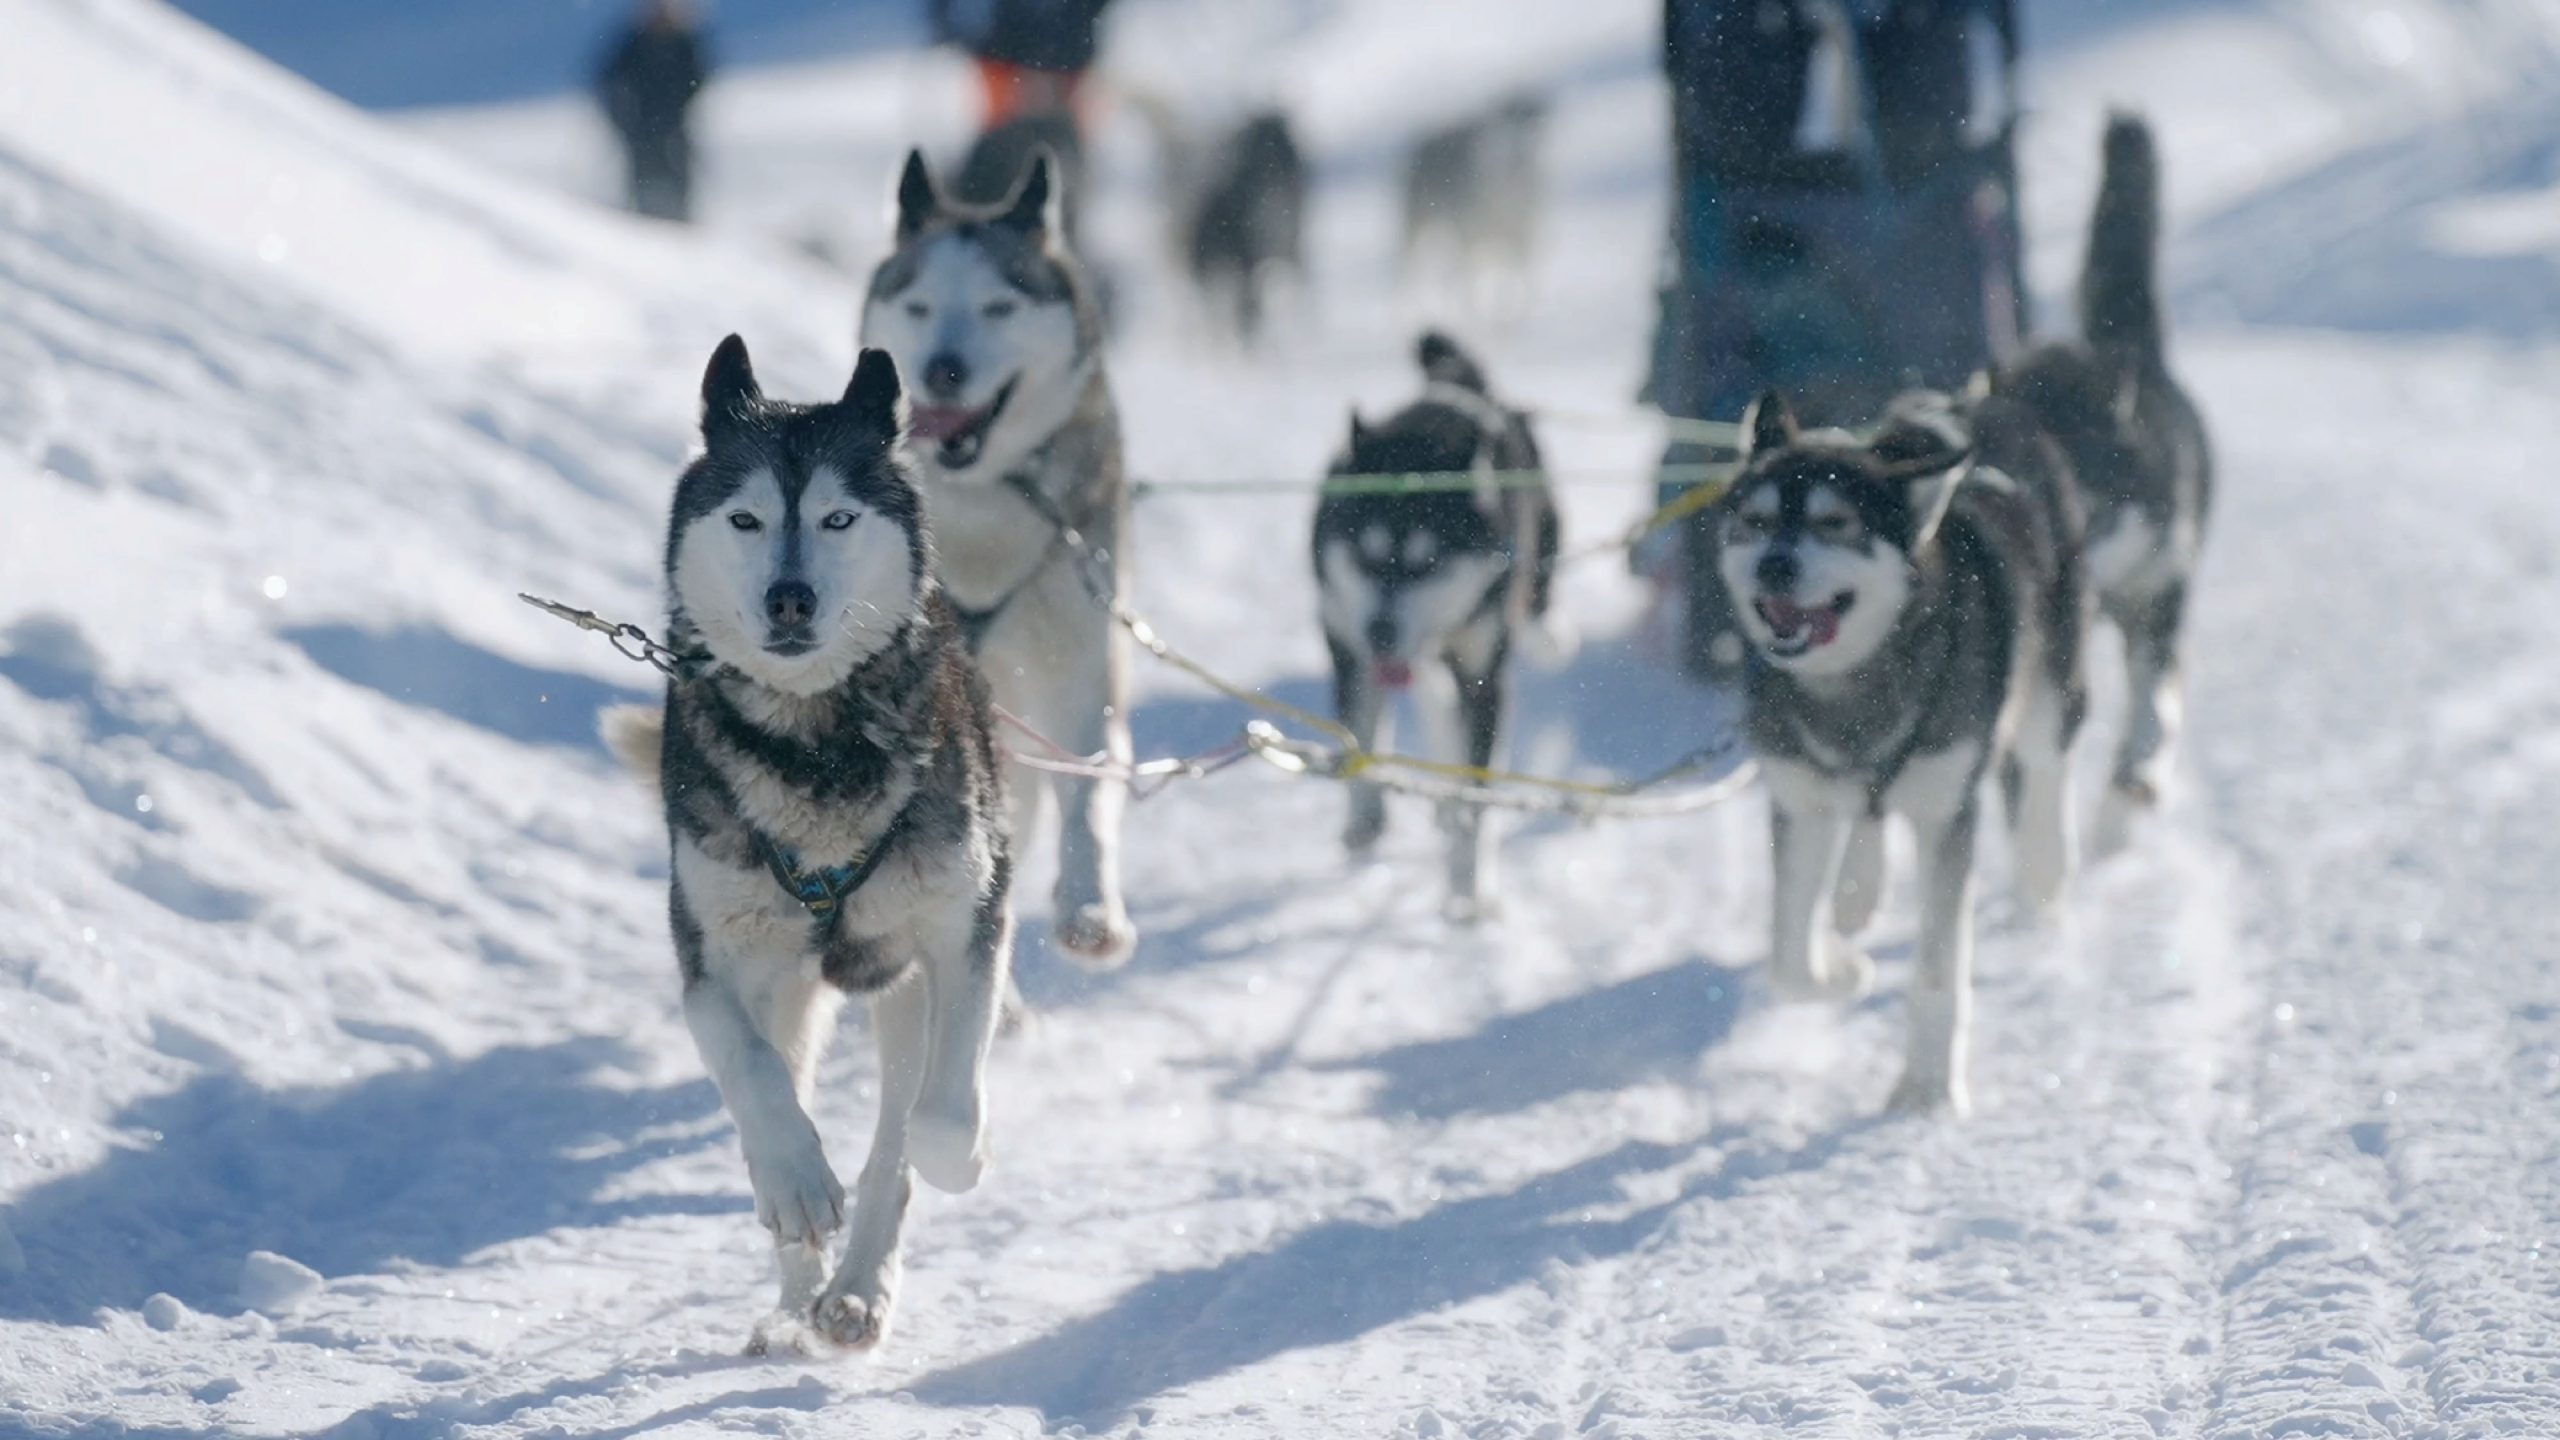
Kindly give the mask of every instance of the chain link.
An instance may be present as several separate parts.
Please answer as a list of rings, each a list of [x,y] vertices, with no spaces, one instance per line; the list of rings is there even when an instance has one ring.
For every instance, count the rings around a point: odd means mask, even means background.
[[[605,635],[614,648],[628,659],[648,664],[671,679],[686,678],[699,667],[703,657],[680,652],[663,645],[634,623],[610,621],[591,611],[570,606],[563,603],[519,591],[519,600],[580,628]]]

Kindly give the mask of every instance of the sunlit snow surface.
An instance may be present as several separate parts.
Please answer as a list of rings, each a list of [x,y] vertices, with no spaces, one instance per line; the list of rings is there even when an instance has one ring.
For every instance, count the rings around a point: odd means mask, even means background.
[[[1020,963],[1042,1020],[994,1063],[997,1168],[974,1195],[918,1197],[895,1338],[871,1360],[739,1359],[770,1282],[732,1135],[675,1016],[657,817],[588,739],[597,706],[645,691],[649,673],[514,603],[518,588],[652,616],[660,519],[704,355],[740,329],[777,392],[829,394],[850,363],[854,276],[878,247],[887,177],[912,132],[947,146],[962,112],[948,64],[869,61],[732,75],[710,103],[708,237],[643,229],[550,193],[607,188],[594,122],[572,101],[378,124],[132,0],[15,0],[0,71],[0,1364],[0,1434],[339,1435],[2023,1436],[2560,1435],[2560,984],[2551,965],[2560,780],[2560,343],[2552,19],[2528,0],[2030,5],[2029,208],[2039,284],[2068,286],[2104,106],[2150,108],[2167,146],[2179,363],[2215,424],[2225,485],[2197,615],[2191,761],[2172,817],[2088,880],[2058,933],[2025,930],[1987,887],[1975,1120],[1947,1128],[1877,1120],[1898,1056],[1907,895],[1880,921],[1881,994],[1843,1013],[1774,1007],[1758,973],[1765,886],[1759,803],[1677,823],[1514,827],[1498,929],[1443,927],[1428,816],[1400,809],[1380,862],[1345,865],[1338,793],[1241,770],[1134,809],[1128,883],[1146,944],[1125,973],[1084,980],[1030,941]],[[1298,106],[1320,166],[1315,287],[1265,361],[1204,351],[1165,285],[1135,118],[1105,121],[1096,228],[1133,320],[1112,361],[1136,471],[1204,480],[1314,475],[1351,406],[1396,403],[1415,317],[1389,292],[1392,162],[1405,136],[1525,80],[1558,86],[1550,240],[1533,313],[1486,348],[1507,391],[1557,408],[1614,410],[1638,378],[1666,164],[1647,0],[1544,4],[1127,0],[1117,43],[1128,74],[1211,116],[1274,96]],[[1296,702],[1322,696],[1300,499],[1159,499],[1141,510],[1138,599],[1179,640]],[[1643,771],[1717,731],[1725,709],[1661,673],[1634,584],[1601,562],[1565,589],[1587,645],[1566,670],[1528,676],[1517,760],[1590,774]],[[1146,671],[1136,731],[1150,754],[1216,742],[1239,717],[1173,674]],[[871,1057],[853,1025],[822,1093],[837,1165],[858,1165]],[[1547,432],[1567,472],[1628,474],[1654,438],[1626,424]],[[1571,489],[1570,531],[1595,538],[1638,512],[1641,486]]]

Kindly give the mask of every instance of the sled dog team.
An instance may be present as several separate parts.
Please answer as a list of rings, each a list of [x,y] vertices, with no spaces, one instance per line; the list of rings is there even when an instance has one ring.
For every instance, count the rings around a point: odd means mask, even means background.
[[[957,203],[911,155],[897,191],[894,249],[869,283],[858,366],[840,399],[810,406],[766,397],[737,336],[722,342],[702,380],[702,449],[676,484],[664,556],[670,645],[685,657],[660,709],[612,711],[605,728],[615,754],[659,786],[671,840],[670,915],[688,1026],[739,1132],[759,1220],[777,1245],[782,1295],[751,1346],[879,1342],[900,1286],[898,1238],[913,1175],[949,1192],[972,1188],[986,1164],[984,1065],[1010,983],[1014,858],[1054,803],[1059,833],[1053,943],[1088,964],[1116,965],[1136,943],[1117,872],[1123,786],[1006,768],[990,720],[998,704],[1072,751],[1128,759],[1129,646],[1080,573],[1068,526],[1121,563],[1130,507],[1095,301],[1063,238],[1060,180],[1043,154],[999,204]],[[1917,839],[1921,920],[1897,1110],[1964,1111],[1974,866],[1982,781],[1997,778],[2024,898],[2040,910],[2060,903],[2075,863],[2068,758],[2087,709],[2084,669],[2093,610],[2123,631],[2130,706],[2097,831],[2105,844],[2164,793],[2178,721],[2181,624],[2211,484],[2201,422],[2167,370],[2156,285],[2157,157],[2142,123],[2111,124],[2080,298],[2080,338],[2035,350],[1963,394],[1908,393],[1866,438],[1798,426],[1783,395],[1765,393],[1745,415],[1742,468],[1718,502],[1721,574],[1751,647],[1745,722],[1773,803],[1772,985],[1786,998],[1850,998],[1869,986],[1873,967],[1852,942],[1882,893],[1883,817],[1902,815]],[[1336,475],[1475,472],[1471,489],[1328,494],[1314,514],[1313,558],[1340,722],[1368,745],[1393,692],[1409,689],[1435,753],[1490,764],[1503,728],[1513,651],[1549,642],[1559,516],[1529,427],[1461,348],[1435,334],[1420,343],[1421,395],[1385,420],[1352,419]],[[848,1202],[808,1111],[817,1064],[846,996],[871,1000],[883,1069],[877,1130]],[[1494,909],[1492,853],[1476,809],[1444,805],[1449,914],[1467,920]],[[1384,796],[1352,785],[1344,841],[1356,852],[1380,835]]]

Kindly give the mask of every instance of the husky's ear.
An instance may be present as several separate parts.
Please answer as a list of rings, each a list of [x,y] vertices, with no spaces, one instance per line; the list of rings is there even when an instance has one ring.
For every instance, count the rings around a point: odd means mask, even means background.
[[[715,350],[706,369],[702,384],[702,431],[706,442],[715,442],[747,418],[763,399],[744,340],[734,333],[725,338]]]
[[[1801,432],[1791,407],[1779,391],[1772,389],[1762,392],[1745,411],[1740,427],[1744,440],[1743,457],[1746,461],[1767,452],[1782,448],[1796,441]]]
[[[1371,437],[1372,431],[1355,406],[1349,413],[1347,448],[1349,453],[1355,456],[1365,447]]]
[[[923,230],[940,211],[941,199],[921,149],[911,149],[904,164],[896,192],[894,232],[898,242],[904,242]]]
[[[874,347],[861,350],[854,372],[840,402],[859,421],[894,436],[900,433],[905,423],[905,397],[895,361],[888,351]]]
[[[998,223],[1035,235],[1055,235],[1061,232],[1061,209],[1062,189],[1057,180],[1057,163],[1053,152],[1046,145],[1034,148],[1025,172],[1004,204],[997,218]]]

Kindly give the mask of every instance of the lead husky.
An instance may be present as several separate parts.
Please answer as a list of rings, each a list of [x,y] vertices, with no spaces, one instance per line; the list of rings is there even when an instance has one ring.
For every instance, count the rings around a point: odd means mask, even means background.
[[[1778,993],[1789,999],[1853,998],[1871,984],[1872,964],[1835,931],[1828,913],[1853,831],[1869,832],[1888,810],[1908,817],[1918,836],[1924,900],[1904,1073],[1889,1102],[1894,1109],[1963,1112],[1970,1009],[1971,904],[1978,782],[1997,768],[2007,787],[2022,889],[2039,906],[2057,902],[2070,874],[2067,756],[2086,704],[2080,664],[2085,608],[2067,466],[2030,419],[2004,413],[1978,414],[1968,443],[1942,399],[1903,405],[1871,446],[1799,430],[1783,399],[1768,393],[1745,415],[1745,467],[1723,504],[1719,570],[1758,662],[1746,672],[1747,728],[1772,794],[1774,871],[1771,970]]]
[[[866,350],[841,401],[804,407],[764,399],[741,340],[731,335],[713,355],[702,386],[704,451],[678,482],[665,554],[671,647],[689,657],[659,713],[632,706],[606,715],[606,740],[631,767],[660,784],[672,843],[670,913],[688,1026],[739,1133],[759,1220],[773,1235],[782,1278],[779,1308],[755,1329],[752,1351],[792,1340],[807,1327],[843,1346],[868,1347],[883,1338],[900,1276],[898,1241],[913,1171],[947,1192],[973,1188],[985,1163],[983,1070],[1010,958],[1009,856],[986,693],[935,581],[917,492],[897,452],[902,404],[896,369],[884,352]],[[844,1196],[808,1112],[815,1070],[845,995],[871,998],[883,1072],[875,1141],[856,1185],[850,1238],[831,1281],[824,1272],[827,1239],[844,1221]]]
[[[1128,645],[1086,581],[1122,585],[1128,512],[1118,419],[1100,355],[1101,319],[1080,270],[1066,249],[1053,161],[1043,151],[1004,201],[986,208],[953,202],[940,193],[920,152],[908,156],[897,194],[894,251],[873,274],[861,325],[864,343],[884,347],[919,385],[912,416],[912,446],[938,548],[941,580],[999,704],[1075,753],[1128,759]],[[1015,770],[1011,835],[1027,846],[1046,796],[1055,793],[1061,814],[1054,936],[1061,949],[1090,964],[1117,964],[1135,945],[1117,871],[1123,783]],[[1107,576],[1084,572],[1061,532],[1069,524],[1111,557]]]
[[[1544,626],[1559,540],[1559,517],[1546,482],[1515,483],[1543,467],[1525,418],[1497,404],[1478,365],[1447,337],[1431,332],[1419,342],[1418,357],[1427,382],[1423,398],[1375,426],[1352,414],[1348,447],[1331,472],[1338,477],[1478,472],[1484,479],[1475,488],[1327,494],[1316,509],[1313,550],[1338,718],[1364,747],[1376,747],[1389,693],[1412,687],[1435,754],[1480,767],[1492,764],[1507,711],[1510,655],[1525,628]],[[1449,916],[1468,921],[1492,913],[1492,851],[1477,807],[1444,803],[1437,818],[1448,839]],[[1385,824],[1384,797],[1376,786],[1354,782],[1345,844],[1356,853],[1374,844]]]

